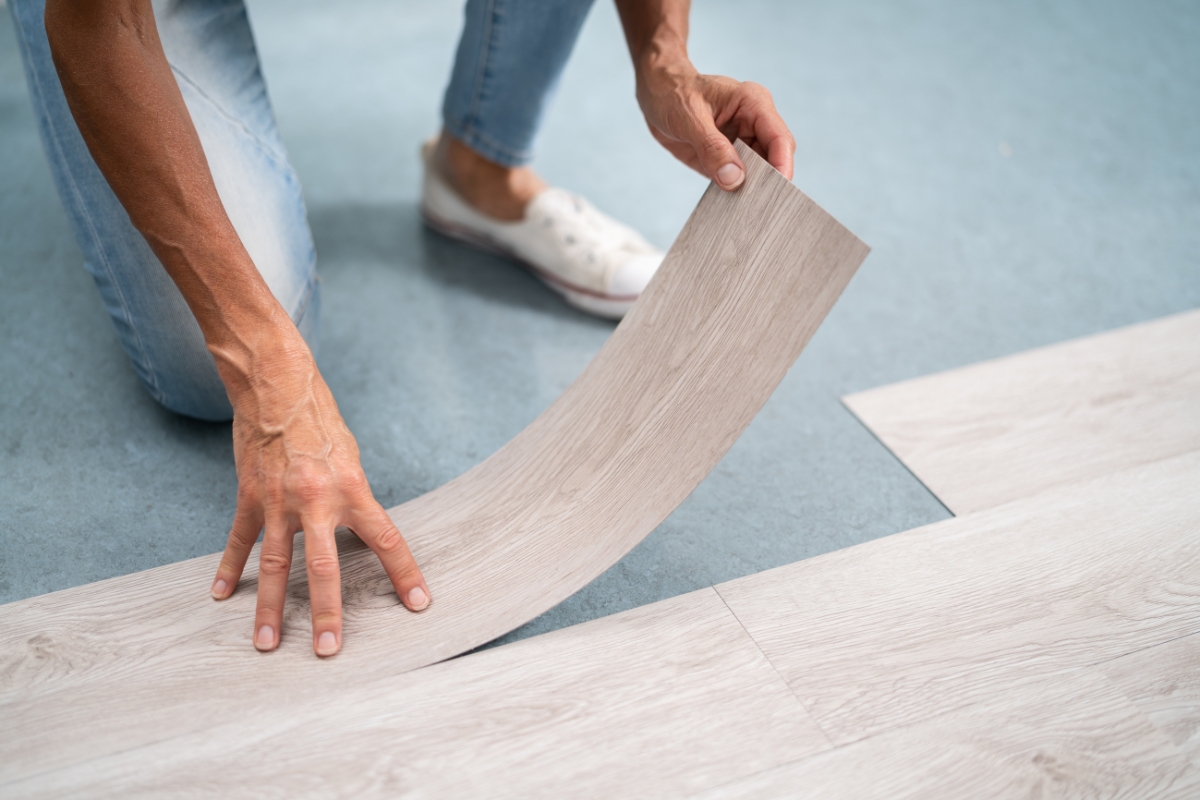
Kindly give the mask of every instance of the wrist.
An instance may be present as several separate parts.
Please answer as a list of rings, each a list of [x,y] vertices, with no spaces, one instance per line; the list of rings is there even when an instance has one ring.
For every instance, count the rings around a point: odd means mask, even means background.
[[[654,35],[633,57],[633,62],[638,83],[662,76],[696,72],[688,55],[686,41],[668,32]]]
[[[272,297],[270,306],[251,316],[244,316],[235,323],[224,325],[222,335],[207,338],[207,348],[212,355],[235,411],[247,400],[257,403],[253,398],[265,390],[270,395],[275,389],[293,385],[298,378],[303,383],[315,368],[310,350],[289,317]]]

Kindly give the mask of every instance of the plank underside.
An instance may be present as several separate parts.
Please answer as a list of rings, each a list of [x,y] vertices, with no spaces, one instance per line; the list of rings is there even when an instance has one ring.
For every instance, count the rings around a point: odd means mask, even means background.
[[[269,655],[255,652],[252,643],[258,552],[234,596],[218,604],[206,596],[220,556],[216,555],[0,606],[0,780],[7,780],[220,724],[357,683],[386,679],[472,649],[539,615],[594,579],[652,531],[700,482],[741,433],[786,373],[865,257],[868,248],[740,141],[736,144],[748,170],[743,188],[728,194],[710,185],[644,294],[582,374],[546,411],[496,454],[450,483],[390,511],[422,567],[434,597],[430,609],[415,615],[403,609],[375,556],[349,532],[339,533],[346,639],[338,657],[321,661],[312,655],[304,559],[295,557],[281,646]],[[21,727],[31,716],[41,724]]]
[[[1200,448],[1200,309],[1177,315],[851,395],[843,402],[954,514],[970,513],[1062,485]]]

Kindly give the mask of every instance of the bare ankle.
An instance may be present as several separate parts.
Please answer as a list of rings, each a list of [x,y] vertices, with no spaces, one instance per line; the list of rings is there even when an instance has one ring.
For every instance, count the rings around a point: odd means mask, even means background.
[[[433,160],[437,171],[464,200],[479,211],[493,218],[510,221],[523,219],[526,206],[538,194],[546,188],[546,184],[528,167],[507,167],[487,159],[443,131],[438,141]]]

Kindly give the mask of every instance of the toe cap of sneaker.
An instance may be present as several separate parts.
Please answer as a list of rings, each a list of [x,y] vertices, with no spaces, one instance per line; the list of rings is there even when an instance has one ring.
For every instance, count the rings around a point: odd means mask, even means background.
[[[651,254],[639,254],[631,257],[620,266],[614,274],[608,290],[609,295],[624,297],[640,295],[655,273],[664,257],[661,252]]]

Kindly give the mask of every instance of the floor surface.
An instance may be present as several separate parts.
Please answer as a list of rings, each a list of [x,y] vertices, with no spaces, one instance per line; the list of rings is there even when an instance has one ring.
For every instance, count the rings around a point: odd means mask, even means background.
[[[799,142],[797,184],[874,248],[870,258],[759,418],[688,501],[637,549],[581,593],[512,635],[520,637],[597,617],[942,519],[948,513],[837,401],[842,394],[1199,306],[1200,275],[1200,8],[1187,3],[1012,3],[999,7],[910,1],[845,4],[752,0],[694,9],[692,56],[700,68],[758,81],[772,89]],[[436,130],[437,107],[457,37],[458,4],[251,2],[250,8],[282,133],[303,181],[325,286],[321,366],[363,451],[364,466],[380,501],[393,506],[445,482],[497,449],[546,407],[591,358],[613,327],[567,309],[529,276],[491,257],[465,251],[422,230],[416,216],[418,144]],[[0,18],[0,415],[0,602],[16,599],[221,550],[235,503],[229,427],[191,422],[162,411],[140,389],[83,268],[43,162],[8,17]],[[594,9],[545,125],[536,165],[550,181],[580,192],[666,247],[698,199],[705,182],[672,161],[646,134],[632,95],[632,78],[612,7],[602,2]]]

